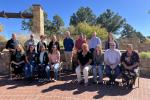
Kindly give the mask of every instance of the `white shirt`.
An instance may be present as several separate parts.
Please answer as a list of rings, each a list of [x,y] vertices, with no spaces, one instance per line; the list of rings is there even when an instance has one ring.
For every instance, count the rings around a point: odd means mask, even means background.
[[[41,52],[40,55],[40,62],[43,63],[43,60],[44,52]]]
[[[114,50],[109,49],[105,51],[104,56],[104,62],[109,65],[110,64],[119,64],[120,62],[121,53],[120,52],[118,49],[114,49]]]

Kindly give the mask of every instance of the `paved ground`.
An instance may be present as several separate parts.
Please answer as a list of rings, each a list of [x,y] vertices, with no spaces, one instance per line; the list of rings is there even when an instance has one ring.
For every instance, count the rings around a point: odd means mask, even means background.
[[[118,86],[96,85],[95,85],[91,83],[91,85],[86,87],[82,85],[78,85],[72,80],[76,78],[75,74],[70,74],[72,75],[65,74],[63,80],[63,81],[52,82],[43,84],[40,84],[36,81],[32,82],[34,83],[27,84],[26,81],[20,80],[9,80],[8,76],[1,75],[0,78],[0,100],[91,100],[95,99],[110,100],[150,100],[150,79],[148,78],[140,78],[140,86],[141,87],[137,88],[137,83],[133,90],[128,90],[124,88]]]

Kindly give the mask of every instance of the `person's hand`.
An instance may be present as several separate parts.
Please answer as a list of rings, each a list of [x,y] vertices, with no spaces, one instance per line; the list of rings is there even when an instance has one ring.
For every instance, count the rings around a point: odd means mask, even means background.
[[[19,64],[13,61],[10,63],[17,65]]]
[[[9,51],[15,52],[15,49],[9,49]]]
[[[115,65],[111,65],[111,69],[115,69],[116,66]]]
[[[84,66],[79,65],[81,66],[80,67],[81,71],[83,71]]]
[[[19,65],[19,63],[15,63],[15,65]]]
[[[132,70],[132,66],[128,66],[128,70]]]
[[[55,68],[54,67],[54,65],[51,65],[51,69]]]
[[[113,68],[113,64],[111,64],[109,65],[112,70]]]

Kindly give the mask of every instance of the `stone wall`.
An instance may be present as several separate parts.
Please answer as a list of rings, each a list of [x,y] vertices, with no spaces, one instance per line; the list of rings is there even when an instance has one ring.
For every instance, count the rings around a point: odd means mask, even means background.
[[[43,10],[40,5],[33,5],[33,23],[32,32],[35,33],[42,35],[44,35],[44,15]]]
[[[6,42],[0,42],[0,52],[2,52],[2,51],[5,47],[6,46]]]
[[[2,51],[4,52],[0,52],[0,74],[4,74],[9,73],[9,69],[10,57],[9,51]]]

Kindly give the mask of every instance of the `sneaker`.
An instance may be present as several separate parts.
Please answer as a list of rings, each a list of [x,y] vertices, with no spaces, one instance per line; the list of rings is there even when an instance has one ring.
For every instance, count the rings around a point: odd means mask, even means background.
[[[82,81],[78,81],[77,84],[81,85],[83,82]]]
[[[106,82],[107,85],[111,85],[112,84],[112,80],[111,82],[110,80]]]
[[[103,83],[103,81],[98,81],[98,84],[102,85]]]
[[[43,79],[39,79],[39,80],[37,81],[41,83],[45,81]]]
[[[51,80],[50,79],[46,79],[46,82],[50,82]]]
[[[114,80],[114,85],[119,85],[119,82],[115,81]]]
[[[133,89],[133,84],[129,84],[128,87],[128,89]]]
[[[97,84],[97,81],[93,81],[93,84]]]

